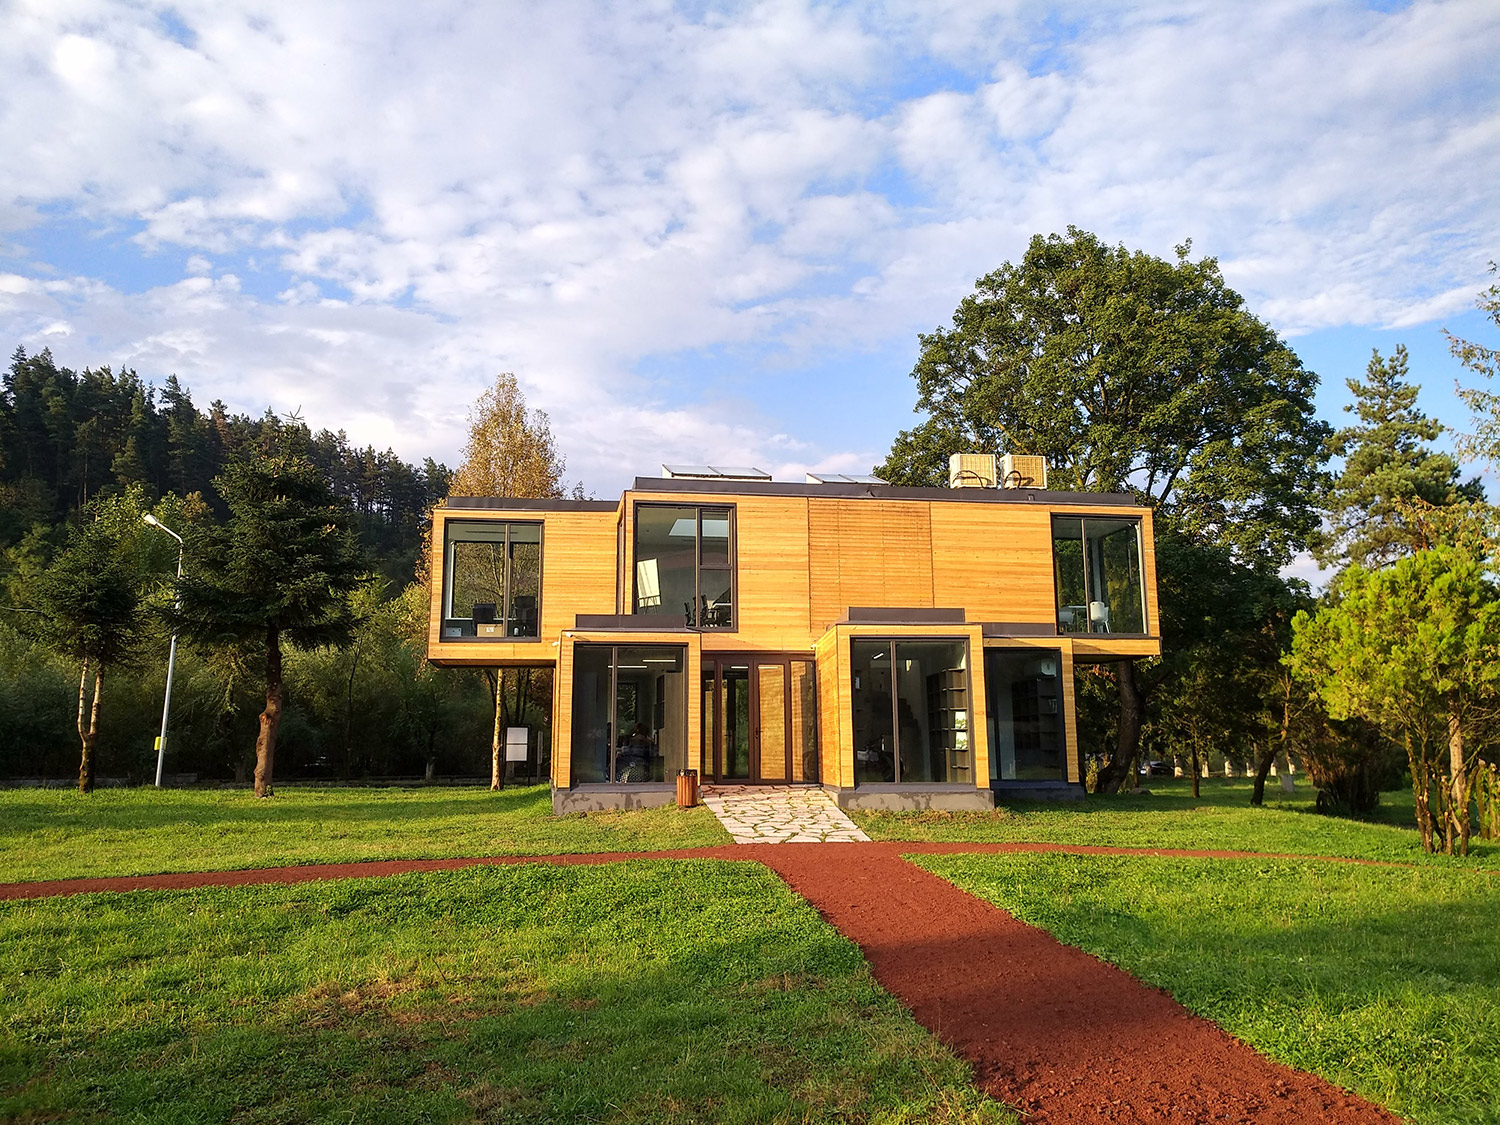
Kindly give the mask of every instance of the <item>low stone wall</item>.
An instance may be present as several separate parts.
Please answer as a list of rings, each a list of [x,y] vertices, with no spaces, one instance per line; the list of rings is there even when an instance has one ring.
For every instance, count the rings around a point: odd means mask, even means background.
[[[554,814],[630,810],[660,807],[675,804],[676,794],[675,785],[652,783],[648,784],[579,786],[572,789],[552,788],[552,802]]]

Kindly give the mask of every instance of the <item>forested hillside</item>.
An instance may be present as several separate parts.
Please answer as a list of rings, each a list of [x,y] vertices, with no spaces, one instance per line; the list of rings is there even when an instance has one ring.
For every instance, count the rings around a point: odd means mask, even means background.
[[[10,547],[35,527],[56,527],[91,500],[139,485],[151,502],[170,493],[184,498],[198,492],[219,516],[224,510],[212,482],[235,452],[254,445],[271,428],[306,425],[301,420],[230,413],[221,400],[200,411],[174,374],[158,390],[127,368],[115,373],[109,366],[78,371],[57,365],[48,349],[32,357],[17,347],[0,394],[0,546]],[[450,471],[430,458],[411,466],[391,451],[352,447],[344,431],[308,430],[308,455],[356,515],[361,542],[388,580],[403,582],[411,579],[425,514],[446,493]]]
[[[96,754],[99,776],[151,780],[165,683],[171,579],[177,560],[176,543],[140,520],[148,511],[179,534],[224,520],[228,511],[215,483],[235,458],[253,458],[277,441],[289,438],[326,479],[334,497],[346,505],[369,576],[354,598],[356,628],[351,645],[287,653],[288,703],[283,732],[282,776],[332,778],[423,774],[481,775],[487,767],[494,693],[483,674],[437,670],[425,664],[425,592],[411,588],[428,510],[447,493],[450,470],[429,458],[414,466],[390,451],[354,447],[342,431],[314,430],[299,418],[235,414],[217,400],[201,411],[175,375],[156,388],[130,369],[70,369],[45,350],[34,356],[17,347],[0,390],[0,777],[66,777],[78,770],[79,734],[75,729],[80,670],[40,610],[46,575],[81,522],[112,519],[131,532],[131,565],[146,571],[140,627],[119,670],[112,673]],[[232,645],[183,645],[178,649],[167,771],[207,778],[244,777],[253,756],[262,657]]]

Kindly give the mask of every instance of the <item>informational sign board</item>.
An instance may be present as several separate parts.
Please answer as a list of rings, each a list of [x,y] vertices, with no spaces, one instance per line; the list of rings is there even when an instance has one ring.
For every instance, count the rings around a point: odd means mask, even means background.
[[[505,750],[505,762],[526,762],[528,758],[528,738],[529,728],[523,727],[508,727],[506,731]]]

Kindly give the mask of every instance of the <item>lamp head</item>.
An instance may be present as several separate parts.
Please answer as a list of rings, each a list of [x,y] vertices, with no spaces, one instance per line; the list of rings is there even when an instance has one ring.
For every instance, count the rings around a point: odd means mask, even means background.
[[[147,524],[154,527],[159,527],[160,525],[159,521],[152,513],[148,512],[143,514],[143,521]]]

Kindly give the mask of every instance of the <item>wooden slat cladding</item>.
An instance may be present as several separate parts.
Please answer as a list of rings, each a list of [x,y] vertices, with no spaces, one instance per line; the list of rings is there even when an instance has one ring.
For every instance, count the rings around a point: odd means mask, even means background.
[[[852,733],[844,728],[841,719],[847,714],[851,695],[848,683],[847,643],[832,629],[818,641],[816,647],[816,665],[819,690],[819,734],[821,781],[825,785],[845,787],[853,785],[853,758]]]
[[[809,547],[807,533],[807,501],[801,498],[765,497],[735,498],[737,547],[737,628],[733,634],[704,632],[704,640],[717,646],[721,639],[729,647],[765,651],[810,651],[815,638],[808,633],[806,608],[809,596]]]
[[[1056,621],[1050,510],[1044,507],[951,503],[932,503],[930,507],[934,597],[937,605],[963,607],[969,621],[991,621],[1052,623]]]
[[[816,637],[853,606],[933,607],[933,543],[928,504],[894,501],[809,499],[807,525],[809,575],[808,630]]]

